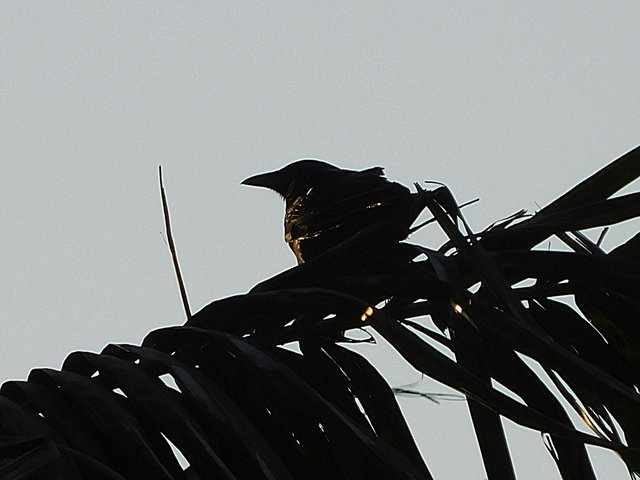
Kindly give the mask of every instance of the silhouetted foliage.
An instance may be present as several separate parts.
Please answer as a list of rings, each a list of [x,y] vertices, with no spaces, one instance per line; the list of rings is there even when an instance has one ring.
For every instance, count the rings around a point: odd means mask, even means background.
[[[376,223],[321,254],[254,287],[249,293],[215,301],[194,315],[186,325],[150,332],[141,346],[109,345],[100,354],[77,352],[68,357],[61,370],[35,369],[26,381],[6,381],[0,392],[0,477],[10,479],[354,479],[430,479],[428,444],[420,455],[388,383],[364,357],[343,346],[346,331],[364,327],[385,338],[412,367],[466,395],[487,475],[492,479],[515,478],[500,416],[544,433],[563,479],[596,479],[585,446],[594,444],[617,452],[633,474],[640,474],[640,328],[640,234],[607,253],[579,230],[607,226],[640,216],[640,193],[609,198],[640,176],[640,148],[634,149],[532,216],[520,212],[478,233],[470,231],[450,191],[443,186],[419,196],[450,241],[439,249],[376,237]],[[525,361],[525,357],[537,361],[594,434],[579,432],[551,388]],[[536,247],[554,235],[568,247],[560,251]],[[493,379],[515,394],[521,401],[494,388]],[[435,342],[455,354],[455,361],[434,347]],[[572,295],[576,306],[559,300]],[[297,341],[298,350],[282,347]]]

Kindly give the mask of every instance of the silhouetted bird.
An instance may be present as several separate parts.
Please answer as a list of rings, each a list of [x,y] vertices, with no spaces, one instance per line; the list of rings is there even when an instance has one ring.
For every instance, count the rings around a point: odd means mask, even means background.
[[[282,196],[286,203],[284,223],[285,240],[293,251],[299,263],[303,263],[356,234],[360,231],[378,222],[381,227],[373,230],[375,235],[387,237],[397,242],[407,237],[411,225],[425,206],[419,197],[428,192],[411,193],[406,187],[386,179],[382,167],[373,167],[362,171],[346,170],[318,160],[301,160],[292,163],[277,171],[256,175],[244,180],[242,184],[269,188]]]

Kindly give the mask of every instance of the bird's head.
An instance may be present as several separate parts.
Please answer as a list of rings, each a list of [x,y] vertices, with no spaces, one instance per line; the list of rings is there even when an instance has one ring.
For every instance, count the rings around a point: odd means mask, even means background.
[[[300,196],[304,195],[313,187],[328,182],[337,175],[344,171],[328,163],[316,160],[305,159],[294,162],[278,170],[249,177],[240,183],[246,185],[264,187],[273,190],[282,196],[286,201],[291,201]]]

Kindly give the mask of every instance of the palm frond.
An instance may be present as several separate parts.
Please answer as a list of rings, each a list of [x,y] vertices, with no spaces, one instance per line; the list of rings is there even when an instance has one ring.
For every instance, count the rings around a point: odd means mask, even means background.
[[[449,239],[445,248],[435,249],[375,235],[389,224],[373,224],[333,248],[254,287],[249,293],[215,301],[190,317],[185,325],[152,331],[140,345],[109,345],[99,354],[76,351],[67,358],[61,370],[35,369],[25,381],[6,382],[0,390],[0,474],[1,478],[207,479],[324,479],[369,478],[431,479],[428,445],[420,452],[389,384],[365,357],[348,348],[347,331],[365,328],[371,335],[383,337],[409,364],[426,376],[452,387],[465,396],[489,478],[516,478],[501,418],[541,432],[563,479],[596,479],[586,447],[592,445],[616,451],[631,473],[640,474],[640,336],[637,322],[640,317],[640,234],[606,253],[579,230],[607,226],[640,216],[638,192],[610,198],[640,175],[639,149],[632,150],[529,218],[523,210],[478,233],[471,231],[451,192],[444,186],[417,196]],[[556,235],[574,251],[540,251],[534,247]],[[583,433],[571,409],[593,433]],[[542,371],[530,368],[527,358],[538,363]],[[494,386],[496,382],[514,394],[509,396]]]

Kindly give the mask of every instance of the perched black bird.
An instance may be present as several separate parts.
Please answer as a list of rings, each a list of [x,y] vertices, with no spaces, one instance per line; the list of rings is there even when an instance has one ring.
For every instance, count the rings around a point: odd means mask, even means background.
[[[382,167],[372,167],[362,171],[346,170],[318,160],[301,160],[292,163],[277,171],[256,175],[244,180],[242,184],[269,188],[282,196],[286,203],[284,223],[285,240],[293,251],[299,264],[309,260],[379,221],[380,228],[375,230],[375,234],[399,241],[407,237],[410,232],[410,227],[425,206],[419,198],[425,191],[411,193],[406,187],[386,179]]]

